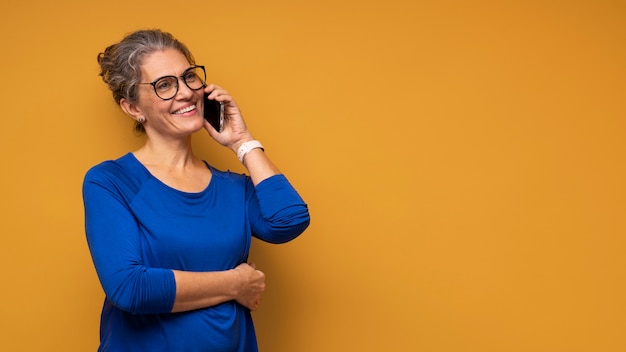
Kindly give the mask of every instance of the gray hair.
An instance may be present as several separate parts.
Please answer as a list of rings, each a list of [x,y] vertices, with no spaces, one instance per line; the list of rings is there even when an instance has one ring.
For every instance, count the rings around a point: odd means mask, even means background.
[[[101,69],[100,75],[111,91],[115,102],[119,105],[122,98],[132,103],[138,101],[138,85],[141,80],[141,73],[140,66],[144,58],[149,54],[167,49],[173,49],[177,50],[185,56],[191,65],[195,65],[195,60],[188,48],[169,33],[156,29],[149,30],[141,30],[131,33],[126,36],[118,43],[109,46],[103,52],[99,53],[97,59]],[[135,129],[141,132],[145,131],[142,124],[136,124]]]

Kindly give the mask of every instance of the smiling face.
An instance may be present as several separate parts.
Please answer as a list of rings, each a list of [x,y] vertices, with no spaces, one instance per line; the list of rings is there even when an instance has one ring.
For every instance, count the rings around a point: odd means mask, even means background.
[[[156,95],[153,86],[149,84],[140,84],[139,89],[139,100],[135,103],[123,102],[122,107],[130,116],[136,119],[142,118],[146,121],[143,124],[149,138],[158,136],[165,137],[180,137],[187,136],[201,129],[205,123],[200,111],[204,93],[203,89],[195,90],[191,89],[179,78],[178,91],[174,98],[167,100],[163,100]],[[174,49],[167,49],[162,51],[157,51],[145,57],[142,62],[141,69],[141,82],[152,82],[163,76],[171,76],[180,77],[191,65],[183,54]]]

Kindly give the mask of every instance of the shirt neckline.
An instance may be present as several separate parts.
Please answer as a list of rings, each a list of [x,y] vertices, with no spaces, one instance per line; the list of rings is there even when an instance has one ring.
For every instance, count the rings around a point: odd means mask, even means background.
[[[128,156],[147,174],[149,178],[159,184],[163,187],[176,193],[186,196],[199,197],[206,193],[212,186],[214,182],[215,174],[215,169],[211,166],[204,160],[201,160],[210,171],[211,173],[211,178],[209,182],[206,187],[202,190],[198,192],[189,192],[177,189],[165,183],[151,173],[149,169],[139,161],[133,152],[128,152]]]

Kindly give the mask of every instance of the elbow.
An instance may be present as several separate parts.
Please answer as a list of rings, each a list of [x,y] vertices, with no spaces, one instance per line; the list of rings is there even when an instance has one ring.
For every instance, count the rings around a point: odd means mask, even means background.
[[[175,295],[175,283],[173,284],[173,274],[168,270],[159,270],[156,274],[145,268],[140,270],[135,269],[132,275],[127,275],[122,279],[113,284],[103,286],[107,297],[115,307],[132,314],[152,314],[169,312],[172,308]],[[167,276],[168,271],[171,275],[171,283]]]
[[[290,242],[299,236],[307,229],[310,224],[310,216],[308,212],[306,212],[296,217],[291,218],[287,223],[277,223],[271,224],[266,236],[262,238],[264,240],[270,243],[279,244]]]

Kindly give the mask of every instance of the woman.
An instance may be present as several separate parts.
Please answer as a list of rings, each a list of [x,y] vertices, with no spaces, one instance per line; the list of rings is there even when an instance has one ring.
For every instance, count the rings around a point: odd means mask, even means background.
[[[95,267],[106,296],[102,313],[100,351],[257,351],[257,344],[250,312],[258,308],[265,285],[265,275],[247,261],[252,236],[271,243],[282,243],[292,240],[305,230],[309,223],[307,206],[289,183],[268,158],[259,142],[252,137],[234,100],[223,88],[205,82],[204,68],[197,65],[188,49],[168,33],[157,30],[142,30],[131,34],[99,54],[100,74],[123,111],[136,121],[136,129],[145,133],[147,142],[139,150],[95,166],[86,173],[83,186],[87,240]],[[220,171],[193,155],[190,135],[204,128],[214,140],[236,153],[250,176]],[[223,105],[226,123],[219,133],[203,118],[204,94]]]

